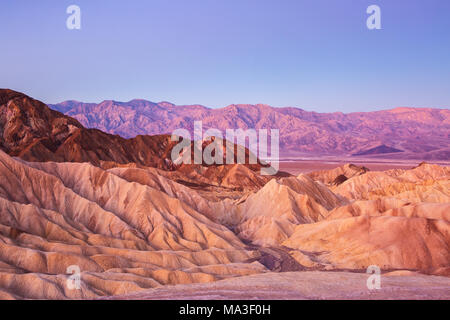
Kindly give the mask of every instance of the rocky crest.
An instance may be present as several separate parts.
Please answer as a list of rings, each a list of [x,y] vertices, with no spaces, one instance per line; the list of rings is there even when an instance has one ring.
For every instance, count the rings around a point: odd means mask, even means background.
[[[127,164],[131,163],[148,167],[154,167],[171,170],[179,167],[172,162],[171,155],[172,149],[178,142],[172,141],[170,135],[139,135],[130,139],[125,139],[118,135],[107,134],[97,129],[87,129],[76,120],[59,112],[50,109],[46,105],[23,94],[11,90],[0,89],[0,148],[12,156],[17,156],[28,161],[84,162],[89,162],[96,165],[106,162],[118,164]],[[262,166],[258,164],[248,166],[256,171]],[[203,150],[211,141],[203,141],[202,146]],[[193,162],[194,148],[191,144],[191,158]],[[247,161],[250,153],[246,148],[245,153]],[[238,146],[235,146],[235,158],[236,158]]]

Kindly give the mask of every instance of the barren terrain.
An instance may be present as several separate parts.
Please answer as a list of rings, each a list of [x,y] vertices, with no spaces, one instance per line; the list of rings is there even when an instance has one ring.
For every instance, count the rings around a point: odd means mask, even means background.
[[[0,156],[0,299],[96,299],[100,298],[177,299],[374,299],[449,299],[450,255],[450,167],[443,164],[411,162],[354,164],[303,162],[296,168],[286,168],[292,173],[261,177],[258,166],[240,165],[168,165],[166,156],[171,147],[162,136],[125,139],[84,127],[75,120],[47,108],[44,104],[16,92],[8,91],[0,93],[1,150]],[[366,285],[368,266],[377,266],[381,269],[382,286],[380,290],[369,290]],[[72,275],[68,270],[75,265],[80,271],[80,288],[74,289],[68,285]],[[140,155],[141,142],[146,151]]]

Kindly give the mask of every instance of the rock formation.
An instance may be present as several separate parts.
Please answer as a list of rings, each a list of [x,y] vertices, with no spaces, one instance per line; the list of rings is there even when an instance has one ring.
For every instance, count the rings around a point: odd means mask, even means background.
[[[450,298],[445,288],[450,272],[450,168],[424,162],[414,168],[373,171],[352,165],[295,176],[261,176],[254,167],[242,165],[183,165],[175,168],[167,166],[166,157],[171,147],[165,136],[126,139],[83,127],[79,122],[19,93],[2,90],[0,97],[0,183],[0,299],[50,299],[139,298],[163,298],[172,295],[191,298],[198,289],[210,296],[224,291],[231,297],[247,297],[244,292],[267,298],[297,297],[322,298],[333,294],[324,289],[327,281],[338,278],[346,283],[336,287],[336,297],[352,298],[351,287],[365,297],[359,283],[368,266],[377,265],[385,277],[401,278],[398,282],[387,280],[391,285],[404,288],[410,283],[415,289],[405,289],[405,297],[416,297],[418,292],[431,297]],[[80,289],[72,289],[68,284],[73,275],[70,268],[76,266],[80,271]],[[297,282],[308,281],[308,291],[291,288]],[[241,284],[231,293],[229,288],[237,283]],[[274,296],[267,294],[270,286]],[[440,280],[444,287],[435,286]],[[383,293],[380,298],[390,297]]]

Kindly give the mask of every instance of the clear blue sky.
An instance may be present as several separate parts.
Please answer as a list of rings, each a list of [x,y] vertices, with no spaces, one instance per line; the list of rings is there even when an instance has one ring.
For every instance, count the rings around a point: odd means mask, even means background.
[[[347,112],[383,109],[399,106],[450,108],[450,0],[184,0],[137,0],[123,1],[101,0],[2,0],[0,6],[0,87],[18,90],[48,103],[72,99],[89,102],[99,102],[106,99],[125,101],[136,98],[185,104],[201,104],[212,107],[221,107],[234,103],[264,103],[276,106],[294,106],[322,112],[339,111]],[[66,8],[72,4],[80,5],[82,14],[82,29],[74,32],[66,28]],[[380,5],[382,14],[382,30],[368,30],[366,26],[366,8],[371,4]]]

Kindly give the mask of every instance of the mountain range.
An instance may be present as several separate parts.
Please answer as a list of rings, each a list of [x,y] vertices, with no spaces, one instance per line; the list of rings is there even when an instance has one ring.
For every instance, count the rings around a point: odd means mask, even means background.
[[[88,162],[98,165],[105,165],[109,163],[122,164],[132,164],[173,170],[181,166],[173,163],[171,156],[172,149],[179,141],[172,141],[171,135],[140,135],[133,138],[127,139],[117,135],[109,134],[97,129],[87,129],[75,119],[71,117],[50,109],[43,103],[18,92],[2,89],[0,93],[0,134],[2,138],[0,142],[0,148],[12,156],[17,156],[28,161],[84,162]],[[260,168],[259,164],[247,166],[255,170]],[[194,145],[191,141],[191,159],[193,160]],[[202,148],[206,147],[212,141],[203,141]],[[247,160],[250,155],[247,148],[244,152]],[[237,146],[235,146],[235,159],[237,154]],[[225,149],[225,143],[221,144]]]
[[[131,138],[140,135],[170,134],[176,129],[183,128],[192,131],[195,120],[202,120],[204,129],[217,128],[223,132],[227,129],[280,129],[280,150],[283,157],[315,157],[324,156],[432,160],[450,160],[450,109],[416,108],[401,107],[389,110],[370,112],[360,112],[345,114],[340,112],[330,113],[320,113],[307,111],[292,107],[277,108],[262,104],[252,105],[231,105],[217,110],[198,105],[176,105],[166,102],[156,103],[144,100],[133,100],[126,102],[107,100],[98,104],[73,101],[66,101],[59,104],[51,104],[50,107],[76,119],[87,128],[94,128],[127,138]]]
[[[167,161],[171,148],[167,135],[143,136],[128,139],[83,126],[78,120],[48,108],[45,104],[21,93],[9,90],[0,91],[0,299],[169,299],[173,298],[190,299],[208,298],[221,299],[315,299],[332,298],[353,299],[394,298],[449,299],[450,271],[450,167],[423,162],[411,168],[374,171],[353,164],[297,175],[285,174],[274,176],[260,175],[256,167],[241,164],[223,165],[188,164],[175,167]],[[382,274],[382,291],[376,292],[367,288],[368,266],[377,266]],[[76,290],[68,285],[73,275],[69,270],[74,266],[79,269],[80,285]]]

